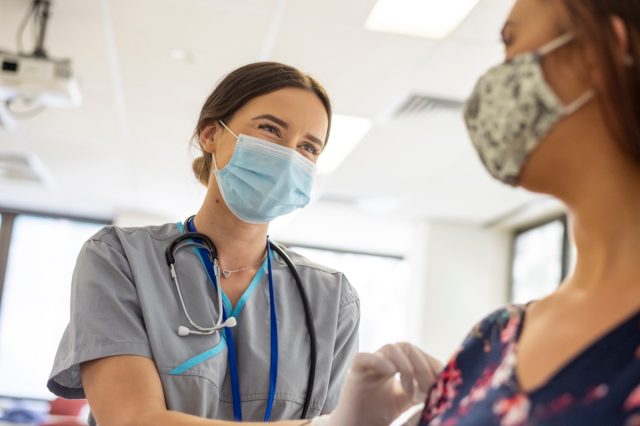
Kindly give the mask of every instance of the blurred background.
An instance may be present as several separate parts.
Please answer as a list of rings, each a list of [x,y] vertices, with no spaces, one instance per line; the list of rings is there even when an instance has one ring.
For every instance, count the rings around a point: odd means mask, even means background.
[[[326,86],[334,102],[334,126],[326,152],[321,156],[313,203],[303,210],[275,221],[270,236],[292,247],[313,260],[344,271],[361,296],[361,349],[370,351],[387,342],[409,340],[443,360],[452,353],[475,322],[504,303],[529,301],[555,289],[574,260],[563,207],[551,199],[497,184],[485,172],[468,139],[461,116],[461,106],[481,73],[503,59],[498,32],[514,0],[161,0],[0,0],[0,51],[3,61],[0,83],[0,391],[0,408],[22,404],[47,405],[53,397],[45,386],[58,342],[68,320],[70,279],[81,243],[104,225],[137,226],[181,221],[198,210],[205,192],[190,170],[195,153],[188,143],[203,102],[219,80],[236,67],[259,60],[281,61],[305,70]],[[34,63],[33,52],[48,57]]]

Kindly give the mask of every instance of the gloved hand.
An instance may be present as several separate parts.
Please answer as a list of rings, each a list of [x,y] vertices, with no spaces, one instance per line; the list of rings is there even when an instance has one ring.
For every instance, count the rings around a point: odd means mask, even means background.
[[[442,367],[441,363],[415,346],[408,343],[399,343],[385,346],[374,353],[361,353],[356,356],[346,380],[341,397],[336,410],[317,423],[333,426],[387,426],[403,412],[418,403],[423,402]],[[396,373],[400,373],[400,381],[396,377]]]

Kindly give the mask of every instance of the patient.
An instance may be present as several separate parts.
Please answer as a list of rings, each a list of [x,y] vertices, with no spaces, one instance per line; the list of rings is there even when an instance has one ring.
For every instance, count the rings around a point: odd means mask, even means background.
[[[555,426],[640,426],[640,156],[640,0],[517,0],[502,30],[506,61],[484,74],[465,107],[465,118],[471,139],[488,173],[501,182],[557,197],[568,206],[579,257],[574,272],[553,295],[523,306],[510,306],[488,316],[474,328],[430,388],[423,412],[408,420],[409,425],[440,426],[534,425]],[[329,418],[313,420],[312,425],[348,426],[354,425],[385,426],[411,404],[414,378],[422,390],[435,372],[418,357],[410,356],[412,346],[405,344],[382,348],[378,353],[357,355],[337,409]],[[402,381],[394,380],[399,371]]]
[[[523,306],[509,306],[488,316],[474,328],[431,386],[422,414],[415,415],[407,424],[430,426],[542,425],[547,426],[640,426],[640,158],[640,0],[517,0],[502,30],[506,61],[485,73],[465,106],[465,120],[473,144],[488,172],[500,182],[557,197],[568,207],[579,259],[573,273],[554,294]],[[358,354],[330,426],[358,425],[385,426],[411,403],[412,378],[429,377],[429,370],[407,357],[401,358],[388,348],[375,354]],[[401,387],[394,378],[396,371],[405,376]]]
[[[640,183],[640,1],[629,0],[518,0],[502,30],[507,62],[489,71],[479,82],[465,109],[465,117],[471,138],[487,170],[499,181],[560,198],[569,208],[579,258],[574,272],[553,295],[525,306],[512,306],[491,314],[474,329],[440,375],[428,398],[421,420],[421,425],[640,425]]]

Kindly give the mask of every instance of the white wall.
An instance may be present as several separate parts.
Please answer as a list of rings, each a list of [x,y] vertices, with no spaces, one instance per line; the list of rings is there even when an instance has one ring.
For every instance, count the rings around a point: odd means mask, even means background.
[[[414,256],[415,278],[422,283],[421,305],[416,320],[422,325],[417,343],[425,350],[444,361],[453,353],[473,326],[486,315],[507,302],[510,253],[510,232],[503,230],[489,230],[474,226],[429,222],[420,226],[416,233],[422,237],[418,243]],[[423,256],[421,260],[415,258],[416,254]]]
[[[130,210],[120,210],[114,218],[114,225],[122,227],[135,227],[155,225],[160,225],[166,223],[183,221],[187,218],[176,218],[165,215],[158,214],[158,215],[150,213]]]
[[[395,303],[402,303],[410,319],[411,328],[398,333],[442,360],[446,360],[462,341],[473,326],[486,315],[507,303],[511,249],[511,229],[486,229],[480,226],[436,222],[419,222],[395,221],[356,209],[338,205],[318,203],[299,215],[275,226],[272,232],[275,239],[302,244],[405,256],[411,266],[411,288],[416,297],[404,300],[393,299],[393,282],[389,282],[389,294]]]
[[[303,245],[307,245],[389,255],[406,256],[411,252],[414,235],[413,223],[406,221],[398,220],[344,203],[324,202],[314,203],[300,211],[274,221],[270,230],[271,236],[276,240]]]

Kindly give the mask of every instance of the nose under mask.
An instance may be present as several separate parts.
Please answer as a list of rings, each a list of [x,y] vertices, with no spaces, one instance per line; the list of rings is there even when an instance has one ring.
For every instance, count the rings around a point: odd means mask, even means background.
[[[222,196],[227,206],[235,216],[247,223],[267,223],[280,216],[285,215],[308,204],[317,166],[313,162],[294,150],[268,141],[242,134],[236,135],[223,122],[219,123],[237,138],[233,154],[228,164],[219,170],[213,156],[214,168],[213,172]]]

